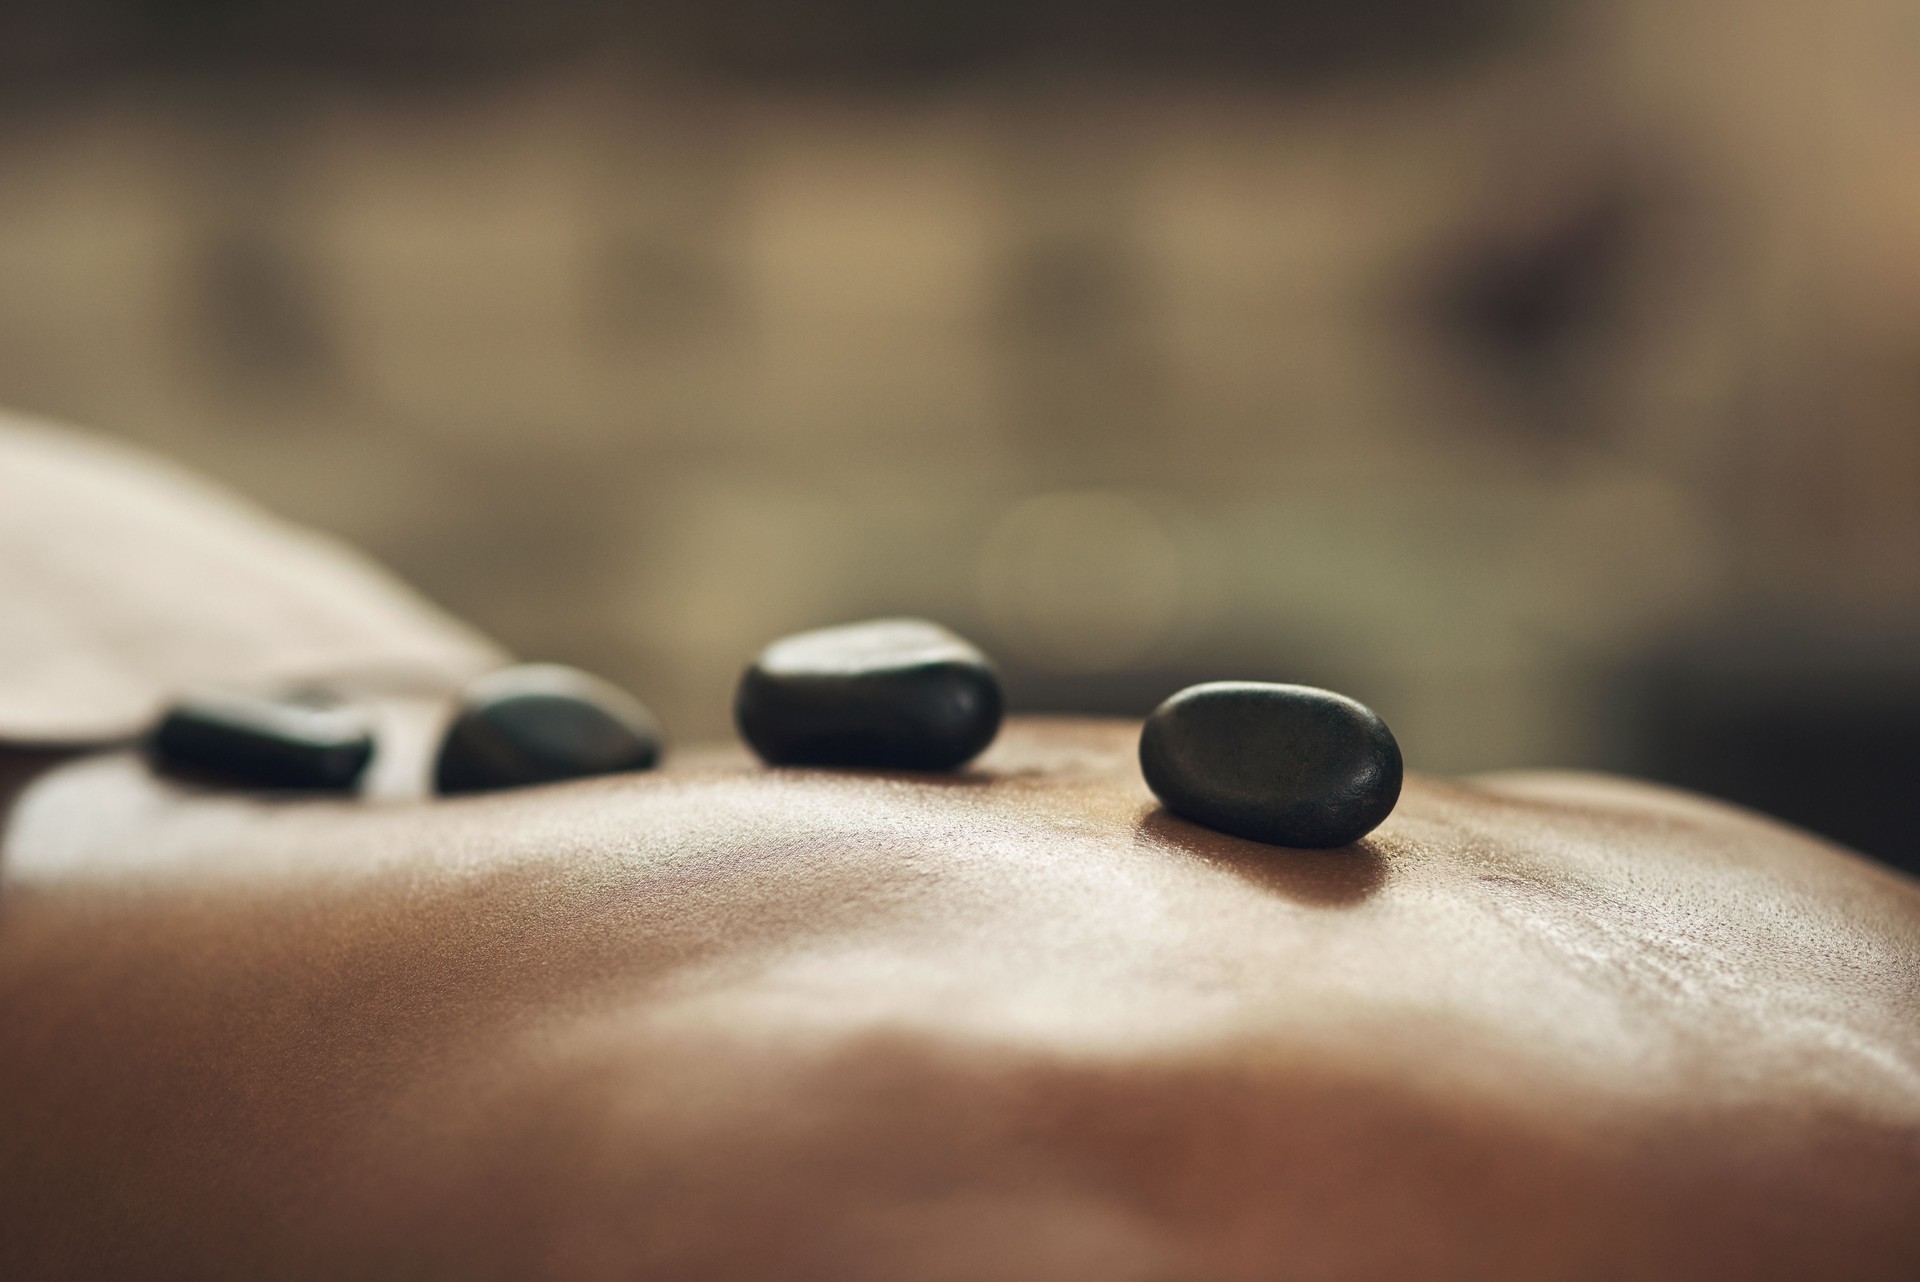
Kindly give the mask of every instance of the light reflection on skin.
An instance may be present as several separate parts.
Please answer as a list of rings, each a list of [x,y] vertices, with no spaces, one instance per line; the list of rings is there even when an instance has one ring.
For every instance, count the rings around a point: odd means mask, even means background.
[[[955,776],[764,769],[733,749],[691,753],[658,772],[457,800],[287,802],[185,793],[119,754],[67,763],[30,786],[6,835],[0,1017],[29,1034],[0,1049],[0,1131],[31,1138],[22,1163],[0,1169],[0,1194],[42,1228],[80,1223],[102,1251],[97,1213],[183,1272],[218,1273],[220,1256],[475,1277],[502,1260],[558,1275],[596,1276],[586,1265],[525,1266],[547,1249],[691,1276],[856,1275],[876,1257],[917,1276],[943,1260],[1033,1277],[1084,1277],[1118,1242],[1178,1276],[1265,1277],[1315,1260],[1363,1276],[1487,1277],[1489,1254],[1576,1270],[1601,1260],[1641,1276],[1791,1276],[1823,1260],[1835,1276],[1898,1277],[1920,1251],[1909,1213],[1920,1175],[1902,1138],[1920,1133],[1920,888],[1750,815],[1622,782],[1553,776],[1506,777],[1481,786],[1413,778],[1398,811],[1360,847],[1338,852],[1286,851],[1213,834],[1166,816],[1143,790],[1130,723],[1014,722],[977,766]],[[103,1204],[48,1192],[116,1172]],[[44,1264],[41,1236],[1,1246]]]

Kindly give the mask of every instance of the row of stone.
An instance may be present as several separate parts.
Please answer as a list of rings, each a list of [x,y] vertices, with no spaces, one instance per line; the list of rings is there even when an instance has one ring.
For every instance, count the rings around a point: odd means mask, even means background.
[[[1337,847],[1356,841],[1384,820],[1397,802],[1402,778],[1401,754],[1388,728],[1370,709],[1341,695],[1302,686],[1218,681],[1182,690],[1153,711],[1143,727],[1139,758],[1147,785],[1174,814],[1233,835],[1293,847]],[[801,633],[770,645],[744,673],[736,696],[735,719],[746,741],[769,764],[934,771],[955,769],[979,755],[997,735],[1005,705],[995,670],[981,650],[936,624],[901,618]],[[637,701],[604,681],[558,665],[523,665],[485,676],[467,689],[439,747],[434,780],[440,793],[467,793],[651,768],[662,753],[658,724]],[[164,767],[265,787],[345,790],[355,786],[374,753],[374,728],[363,710],[315,696],[266,697],[210,691],[176,702],[149,739],[150,754]]]

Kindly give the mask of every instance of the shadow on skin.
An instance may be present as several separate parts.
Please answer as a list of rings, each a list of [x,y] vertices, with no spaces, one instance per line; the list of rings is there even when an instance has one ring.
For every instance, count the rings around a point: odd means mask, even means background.
[[[1162,807],[1154,807],[1136,825],[1136,839],[1166,850],[1181,852],[1231,872],[1259,888],[1311,906],[1338,907],[1357,905],[1379,891],[1387,883],[1387,859],[1370,837],[1337,849],[1301,849],[1269,845],[1228,835],[1179,819]]]

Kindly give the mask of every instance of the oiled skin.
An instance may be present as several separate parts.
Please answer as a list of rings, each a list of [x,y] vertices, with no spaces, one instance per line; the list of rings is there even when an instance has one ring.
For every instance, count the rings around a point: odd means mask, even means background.
[[[178,791],[113,753],[48,764],[20,756],[0,867],[0,1277],[740,1279],[1900,1279],[1920,1278],[1920,888],[1886,871],[1753,816],[1629,783],[1547,775],[1459,785],[1412,778],[1393,818],[1355,849],[1282,851],[1208,833],[1159,813],[1137,776],[1132,724],[1014,722],[976,769],[950,778],[765,770],[732,753],[691,756],[657,773],[449,801],[276,803]]]

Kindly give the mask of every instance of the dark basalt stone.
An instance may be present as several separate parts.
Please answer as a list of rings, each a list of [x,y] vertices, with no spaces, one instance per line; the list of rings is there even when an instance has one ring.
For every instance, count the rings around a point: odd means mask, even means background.
[[[927,770],[953,769],[977,756],[996,736],[1003,716],[1003,700],[995,670],[981,651],[950,631],[920,619],[883,619],[796,634],[771,644],[744,673],[736,697],[736,720],[743,737],[767,763],[779,765],[818,765]]]
[[[506,668],[476,680],[463,692],[460,707],[444,736],[435,769],[435,786],[443,794],[470,793],[651,768],[660,759],[661,737],[656,721],[638,701],[605,681],[562,665],[534,664]]]
[[[206,689],[183,695],[168,709],[145,743],[147,753],[156,768],[169,773],[258,788],[346,791],[355,786],[375,752],[372,720],[363,710],[304,697],[280,697],[238,690]]]
[[[1245,682],[1217,682],[1188,687],[1161,704],[1146,720],[1140,742],[1141,767],[1148,785],[1174,815],[1229,834],[1281,846],[1316,848],[1344,847],[1370,832],[1391,814],[1402,787],[1403,767],[1399,747],[1383,720],[1362,704],[1333,692],[1302,686]]]

